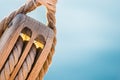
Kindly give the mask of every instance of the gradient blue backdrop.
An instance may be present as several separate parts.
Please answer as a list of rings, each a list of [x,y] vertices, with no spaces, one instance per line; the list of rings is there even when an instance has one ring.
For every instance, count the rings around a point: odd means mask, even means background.
[[[57,33],[57,37],[58,41],[57,40],[56,54],[54,55],[53,62],[50,69],[45,77],[45,80],[120,80],[120,0],[60,0],[58,1],[57,10],[57,15],[56,13],[57,21],[57,29],[58,29]],[[26,1],[24,0],[1,0],[0,5],[0,19],[2,19],[6,16],[12,11],[16,9]],[[45,12],[44,7],[42,7],[29,14],[29,15],[38,20],[44,23],[46,22],[45,16]]]

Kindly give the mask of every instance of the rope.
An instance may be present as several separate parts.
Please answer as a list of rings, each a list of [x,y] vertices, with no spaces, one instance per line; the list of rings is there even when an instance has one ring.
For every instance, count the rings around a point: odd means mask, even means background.
[[[9,58],[6,63],[0,74],[0,80],[8,80],[10,76],[10,75],[14,69],[15,65],[16,65],[21,54],[23,45],[23,41],[21,37],[20,36],[12,51],[9,57]]]
[[[35,45],[33,45],[28,55],[27,56],[27,57],[22,66],[22,67],[18,73],[18,74],[15,79],[16,80],[26,80],[26,78],[32,67],[33,62],[34,63],[35,58],[37,51],[36,53],[36,49]]]
[[[53,55],[55,51],[56,39],[56,25],[55,27],[56,23],[55,15],[56,11],[56,3],[57,1],[56,0],[52,0],[53,3],[51,4],[45,4],[47,7],[47,12],[48,10],[47,14],[48,26],[49,27],[54,31],[55,35],[52,46],[51,51],[50,51],[48,56],[43,66],[43,67],[40,72],[36,80],[42,80],[47,71],[50,64],[51,64]],[[50,10],[49,8],[50,6]],[[42,1],[43,1],[44,0],[42,0]],[[49,1],[50,1],[51,0],[49,0]],[[42,3],[42,2],[41,1],[41,3]],[[52,4],[53,4],[53,5],[52,6]]]
[[[4,18],[0,23],[0,37],[1,37],[3,33],[6,29],[8,25],[11,21],[17,14],[21,13],[25,14],[32,11],[42,4],[42,5],[46,6],[47,10],[47,14],[48,26],[49,27],[54,31],[56,37],[56,26],[55,27],[56,21],[55,16],[56,10],[56,6],[57,0],[37,0],[35,1],[29,1],[17,10],[13,12],[7,17]],[[51,49],[51,51],[50,51],[48,56],[39,74],[37,78],[37,80],[40,79],[38,80],[42,80],[44,76],[47,71],[49,66],[52,61],[52,58],[55,51],[56,39],[56,38],[55,36],[53,42]],[[9,69],[7,73],[10,73]],[[6,80],[8,79],[6,78],[4,79]],[[10,64],[12,64],[11,62]],[[1,78],[3,79],[5,78]],[[16,78],[17,80],[17,77]]]
[[[53,41],[52,47],[50,52],[49,53],[49,54],[43,66],[43,67],[40,72],[36,80],[42,80],[42,79],[46,73],[50,64],[51,64],[53,55],[55,51],[56,40],[56,36]]]

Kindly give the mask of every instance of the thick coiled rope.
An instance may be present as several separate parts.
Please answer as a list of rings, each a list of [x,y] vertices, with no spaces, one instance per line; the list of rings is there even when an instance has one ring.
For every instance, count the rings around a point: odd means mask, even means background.
[[[29,0],[28,2],[17,10],[13,12],[7,17],[3,19],[0,23],[0,38],[2,36],[3,32],[4,32],[11,21],[17,14],[21,13],[25,14],[32,11],[37,7],[41,5],[42,5],[46,6],[47,10],[47,15],[48,25],[47,23],[48,27],[49,27],[53,30],[55,34],[55,39],[54,37],[53,43],[51,49],[51,51],[50,51],[48,56],[39,74],[37,78],[35,79],[40,80],[42,80],[44,76],[47,71],[50,64],[51,63],[53,54],[54,54],[56,42],[56,25],[55,27],[56,23],[55,15],[56,11],[56,6],[57,0],[41,0],[33,1]]]

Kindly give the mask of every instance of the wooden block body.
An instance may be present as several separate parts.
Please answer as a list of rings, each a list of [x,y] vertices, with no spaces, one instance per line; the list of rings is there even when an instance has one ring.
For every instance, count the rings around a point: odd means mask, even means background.
[[[29,51],[31,47],[34,42],[34,41],[38,36],[42,36],[43,38],[43,42],[45,42],[44,48],[43,49],[41,53],[39,53],[40,55],[36,61],[36,63],[31,71],[29,76],[28,77],[29,80],[35,80],[35,79],[39,73],[45,61],[46,60],[51,48],[53,41],[54,36],[54,32],[48,27],[37,21],[23,14],[18,14],[12,21],[9,25],[8,27],[2,36],[0,40],[0,72],[1,70],[10,54],[10,53],[14,46],[17,40],[20,35],[22,30],[25,28],[27,28],[31,30],[32,34],[29,41],[24,50],[21,57],[20,58],[9,80],[13,80],[17,74],[26,57],[27,56]]]

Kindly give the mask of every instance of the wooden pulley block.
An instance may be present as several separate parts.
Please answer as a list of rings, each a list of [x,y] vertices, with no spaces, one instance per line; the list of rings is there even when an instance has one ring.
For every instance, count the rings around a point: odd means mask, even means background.
[[[25,38],[26,38],[27,42],[28,41],[26,45],[25,45],[23,50],[22,51],[21,55],[16,65],[13,70],[9,79],[10,80],[14,80],[22,65],[28,54],[30,50],[32,45],[33,45],[34,43],[39,50],[39,46],[42,50],[43,51],[38,51],[37,54],[37,56],[30,72],[28,76],[27,75],[27,79],[31,80],[35,80],[41,69],[45,61],[46,60],[51,48],[53,41],[54,36],[54,32],[47,26],[46,26],[43,24],[23,14],[18,14],[11,22],[8,27],[5,31],[0,39],[0,71],[2,70],[6,62],[7,61],[10,54],[17,41],[20,36]]]

